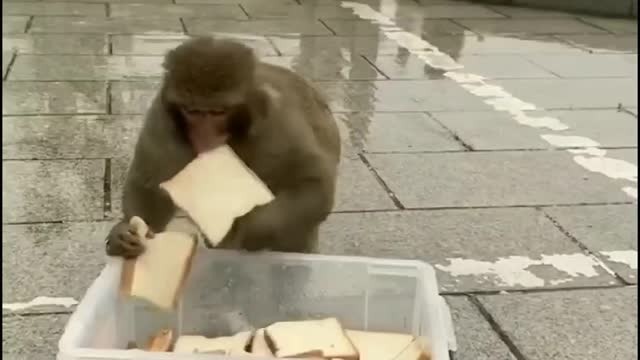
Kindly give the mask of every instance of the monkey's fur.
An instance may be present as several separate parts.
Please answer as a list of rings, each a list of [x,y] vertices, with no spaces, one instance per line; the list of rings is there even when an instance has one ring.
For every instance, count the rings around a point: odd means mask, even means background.
[[[185,135],[185,121],[179,111],[180,107],[196,107],[213,108],[221,106],[232,106],[226,128],[229,136],[227,142],[245,163],[256,173],[275,195],[275,201],[256,208],[236,220],[230,232],[221,243],[221,247],[251,250],[270,249],[275,251],[312,252],[316,248],[319,226],[333,209],[337,170],[341,151],[338,129],[327,103],[318,91],[300,76],[287,69],[260,62],[249,47],[233,41],[202,37],[189,40],[168,53],[163,64],[165,71],[163,83],[146,116],[126,179],[123,195],[123,220],[113,228],[108,236],[107,254],[114,256],[134,257],[140,254],[144,249],[139,239],[129,231],[128,220],[135,215],[142,217],[154,232],[163,231],[177,210],[171,200],[159,187],[160,183],[171,178],[188,164],[196,155]]]

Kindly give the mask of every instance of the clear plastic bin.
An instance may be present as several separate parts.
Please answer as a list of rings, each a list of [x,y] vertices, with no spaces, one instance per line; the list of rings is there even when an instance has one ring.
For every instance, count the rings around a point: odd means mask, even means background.
[[[272,253],[250,254],[219,250],[198,249],[182,298],[176,311],[171,313],[160,312],[144,304],[125,299],[119,293],[119,283],[122,263],[120,259],[109,259],[107,265],[88,290],[69,321],[59,343],[58,360],[105,359],[238,359],[242,358],[205,354],[150,353],[137,350],[125,350],[132,340],[142,347],[148,337],[163,327],[171,327],[175,334],[195,334],[209,336],[224,336],[237,331],[244,321],[257,328],[281,320],[302,320],[336,317],[348,329],[410,333],[427,339],[434,360],[449,360],[449,351],[455,351],[455,339],[448,306],[439,294],[434,268],[422,262],[355,257]]]

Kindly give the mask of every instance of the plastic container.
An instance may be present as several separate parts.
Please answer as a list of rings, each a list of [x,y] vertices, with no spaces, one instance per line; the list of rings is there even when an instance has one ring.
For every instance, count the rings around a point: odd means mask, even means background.
[[[126,349],[129,342],[133,341],[142,346],[150,335],[163,327],[171,327],[175,334],[196,334],[208,336],[223,336],[238,331],[243,319],[257,328],[281,320],[300,320],[337,317],[345,327],[350,329],[409,333],[427,339],[434,360],[449,360],[449,351],[455,351],[455,339],[448,306],[439,294],[434,268],[422,262],[355,257],[272,253],[250,254],[219,250],[198,250],[194,259],[193,266],[178,308],[172,313],[159,312],[143,304],[132,302],[119,295],[119,282],[122,264],[121,259],[110,259],[99,276],[90,287],[70,319],[60,340],[57,360],[132,359],[185,359],[242,359],[208,354],[153,353]]]

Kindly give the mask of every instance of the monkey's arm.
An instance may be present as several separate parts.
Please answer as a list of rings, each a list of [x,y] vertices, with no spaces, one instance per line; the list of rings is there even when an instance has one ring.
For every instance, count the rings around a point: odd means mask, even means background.
[[[176,210],[175,206],[168,195],[161,190],[158,186],[153,186],[149,184],[145,184],[133,166],[129,173],[124,187],[122,204],[123,216],[123,221],[128,222],[132,216],[139,216],[145,221],[154,232],[159,232],[163,231],[170,220],[174,215]]]
[[[316,179],[306,181],[277,193],[275,198],[272,202],[255,208],[244,216],[237,219],[229,233],[222,243],[223,247],[241,248],[252,251],[266,249],[277,251],[290,251],[303,252],[314,244],[309,244],[318,225],[327,218],[333,205],[334,185],[332,181]]]

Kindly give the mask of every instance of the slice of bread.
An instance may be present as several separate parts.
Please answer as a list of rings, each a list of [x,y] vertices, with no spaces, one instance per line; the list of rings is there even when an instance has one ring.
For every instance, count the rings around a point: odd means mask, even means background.
[[[413,343],[415,339],[413,335],[393,333],[374,332],[350,330],[346,330],[347,335],[356,348],[360,356],[359,360],[393,360],[403,352],[409,345]]]
[[[148,230],[143,220],[134,216],[130,222],[135,227],[138,234],[142,235],[145,247],[145,252],[135,259],[128,259],[124,261],[121,276],[121,292],[126,295],[145,300],[160,308],[167,310],[175,308],[186,277],[190,271],[192,259],[196,249],[196,241],[195,237],[185,233],[173,232],[165,232],[156,234],[152,239],[146,239],[145,236]]]
[[[172,339],[172,335],[173,333],[171,329],[162,329],[157,333],[152,336],[148,341],[145,347],[145,350],[153,352],[165,352],[169,351],[171,345]]]
[[[257,206],[266,204],[275,198],[266,185],[248,168],[229,146],[225,145],[199,155],[181,171],[169,180],[162,183],[160,187],[166,191],[177,206],[185,211],[198,226],[214,247],[218,245],[230,229],[236,217],[243,216]]]
[[[251,349],[251,353],[255,355],[264,356],[274,356],[265,338],[265,329],[258,329],[255,334],[252,340]]]
[[[282,322],[275,323],[265,328],[265,337],[271,348],[275,350],[276,357],[314,357],[352,359],[358,359],[358,353],[354,346],[346,335],[344,330],[339,322],[336,318],[328,318],[321,320],[298,321]]]
[[[396,357],[392,360],[431,360],[430,352],[426,352],[420,344],[419,340],[415,339],[409,346],[402,351],[403,352]]]
[[[207,338],[203,336],[185,335],[179,337],[174,347],[174,352],[183,353],[209,353],[225,355],[230,355],[247,354],[245,350],[251,340],[253,333],[250,331],[246,331],[227,337]]]

